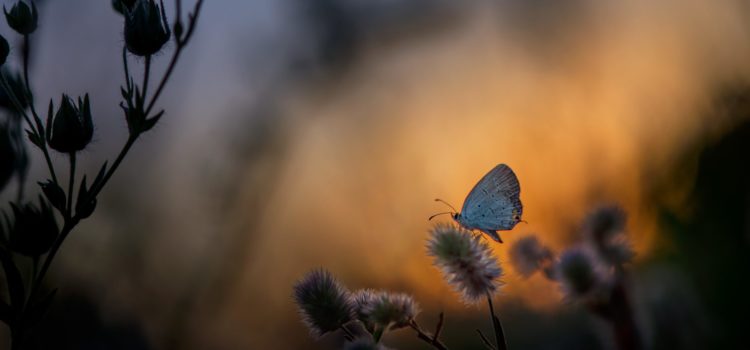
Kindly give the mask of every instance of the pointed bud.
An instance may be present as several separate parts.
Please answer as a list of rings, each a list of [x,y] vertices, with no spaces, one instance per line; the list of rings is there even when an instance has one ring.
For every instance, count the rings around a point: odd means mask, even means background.
[[[130,11],[126,11],[125,18],[125,29],[124,29],[126,48],[132,53],[139,56],[147,56],[157,53],[169,39],[171,34],[164,10],[163,3],[159,6],[152,0],[137,0]]]
[[[14,5],[12,6],[10,11],[6,10],[5,5],[3,8],[8,25],[13,29],[20,34],[25,35],[33,33],[37,27],[38,15],[35,5],[32,0],[30,8],[24,1],[19,1]]]
[[[87,93],[82,101],[79,97],[78,106],[67,95],[63,94],[60,106],[52,121],[52,125],[49,125],[49,117],[47,128],[49,132],[47,136],[50,147],[62,153],[70,153],[82,150],[86,147],[91,140],[93,135],[93,125],[88,95]]]

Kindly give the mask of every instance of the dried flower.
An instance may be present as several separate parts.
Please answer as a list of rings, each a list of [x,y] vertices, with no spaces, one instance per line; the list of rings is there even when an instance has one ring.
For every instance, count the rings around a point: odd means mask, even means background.
[[[93,136],[93,125],[88,94],[86,94],[83,100],[79,97],[77,107],[71,98],[63,94],[61,100],[60,106],[53,119],[51,116],[53,107],[51,101],[50,104],[46,136],[50,147],[62,153],[70,153],[82,150],[88,145]]]
[[[353,318],[353,307],[350,292],[336,280],[331,273],[323,269],[316,269],[309,272],[293,286],[294,292],[293,296],[303,320],[313,336],[318,337],[324,334],[338,329]]]
[[[588,215],[583,224],[583,235],[590,244],[595,248],[597,253],[602,260],[613,265],[619,265],[631,261],[635,254],[625,234],[625,228],[627,216],[624,210],[616,205],[607,205],[596,209]]]
[[[560,282],[563,292],[568,299],[573,300],[589,297],[606,284],[605,271],[601,264],[591,250],[584,246],[575,246],[564,251],[561,255],[555,269],[556,279]]]
[[[518,273],[524,277],[528,277],[538,270],[545,267],[552,259],[552,253],[550,249],[540,243],[536,236],[531,235],[522,238],[514,243],[511,247],[509,253],[511,262]]]
[[[157,53],[169,39],[171,34],[164,10],[163,2],[160,6],[156,4],[154,0],[136,0],[135,4],[130,9],[125,5],[125,41],[127,50],[136,55],[141,56],[148,56]]]
[[[372,289],[360,289],[352,293],[352,303],[355,317],[362,322],[366,329],[371,333],[374,331],[374,325],[369,316],[369,313],[377,297],[377,292]]]
[[[586,218],[583,225],[583,233],[585,238],[596,242],[605,241],[619,233],[624,231],[627,216],[624,210],[617,205],[612,204],[599,207],[589,214]]]
[[[436,224],[431,231],[431,237],[427,244],[428,254],[434,257],[434,264],[441,269],[448,283],[452,285],[455,290],[461,293],[463,300],[468,303],[474,303],[479,301],[489,293],[494,293],[501,284],[499,280],[503,273],[498,261],[493,255],[489,246],[478,237],[474,237],[470,232],[454,225],[446,224]]]
[[[355,312],[360,320],[364,320],[365,326],[378,326],[384,329],[397,329],[405,327],[409,325],[419,311],[418,305],[410,295],[402,293],[392,293],[384,291],[375,292],[371,290],[366,290],[360,293],[355,293]]]
[[[12,6],[10,12],[7,11],[3,5],[3,8],[7,23],[13,29],[20,34],[25,35],[31,34],[37,27],[38,15],[37,10],[33,1],[31,3],[31,8],[24,1],[19,1]]]

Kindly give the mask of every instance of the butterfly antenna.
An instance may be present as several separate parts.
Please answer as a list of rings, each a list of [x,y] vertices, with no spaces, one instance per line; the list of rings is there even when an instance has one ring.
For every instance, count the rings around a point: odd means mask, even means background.
[[[442,213],[438,213],[433,215],[428,218],[428,220],[432,220],[434,217],[445,214],[453,214],[453,212],[440,212]]]
[[[454,211],[452,212],[458,212],[454,207],[445,201],[441,199],[435,199],[435,201],[444,203],[445,204],[450,208]]]

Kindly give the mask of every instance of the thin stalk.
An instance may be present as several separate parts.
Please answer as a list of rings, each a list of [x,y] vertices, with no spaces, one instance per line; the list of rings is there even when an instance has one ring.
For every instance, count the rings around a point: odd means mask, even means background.
[[[447,346],[435,336],[431,335],[423,330],[417,323],[415,320],[412,320],[409,325],[412,329],[416,331],[418,339],[422,340],[430,345],[434,348],[440,350],[448,350]]]
[[[340,328],[345,334],[348,340],[352,341],[351,340],[355,339],[355,335],[344,325],[342,324],[340,327]]]
[[[151,55],[146,55],[145,60],[144,74],[142,86],[142,92],[141,99],[145,101],[145,100],[147,93],[148,84],[151,65]]]
[[[147,106],[144,115],[148,117],[162,91],[170,77],[175,67],[183,47],[184,46],[178,46],[175,51],[169,63],[168,67],[157,88],[155,92]]]
[[[163,89],[170,77],[175,67],[179,57],[193,33],[203,4],[203,0],[198,0],[190,17],[187,29],[182,40],[177,42],[177,46],[174,52],[167,69],[158,86],[157,89],[149,102],[145,111],[145,116],[148,117]]]
[[[57,239],[49,252],[45,258],[41,269],[34,280],[31,289],[29,300],[33,298],[38,291],[44,278],[48,271],[51,264],[65,239],[76,225],[80,222],[80,219],[74,216],[70,219],[65,221],[65,223]]]
[[[75,180],[76,156],[76,152],[69,152],[70,168],[70,176],[69,181],[66,211],[68,218],[72,217],[73,209],[73,203]]]
[[[502,326],[499,319],[496,315],[493,306],[491,294],[488,291],[487,298],[490,311],[491,320],[492,322],[496,340],[496,346],[498,350],[507,350],[507,344]]]
[[[117,157],[97,188],[91,188],[92,197],[96,197],[101,190],[108,181],[112,176],[124,158],[127,154],[134,143],[137,139],[139,135],[130,135],[127,141],[124,145]]]

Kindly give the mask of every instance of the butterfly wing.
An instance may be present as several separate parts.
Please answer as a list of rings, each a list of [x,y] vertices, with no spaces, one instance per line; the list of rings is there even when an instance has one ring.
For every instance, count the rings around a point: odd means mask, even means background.
[[[474,187],[467,196],[462,207],[461,220],[464,225],[470,228],[486,231],[510,230],[519,222],[522,212],[522,204],[520,200],[520,187],[517,177],[510,167],[504,164],[499,164],[485,175]]]

